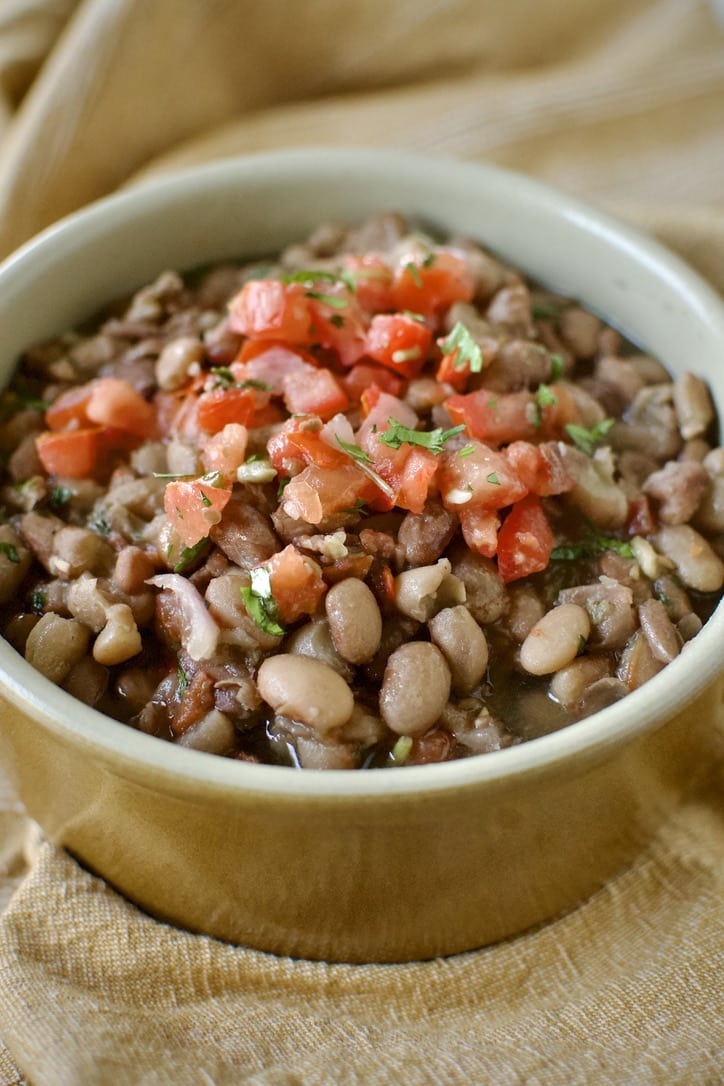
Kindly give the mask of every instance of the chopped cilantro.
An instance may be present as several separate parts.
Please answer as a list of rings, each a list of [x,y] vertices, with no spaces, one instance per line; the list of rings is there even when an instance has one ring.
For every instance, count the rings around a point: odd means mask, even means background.
[[[69,488],[58,485],[52,487],[49,498],[49,503],[52,509],[59,509],[69,501],[73,493]]]
[[[369,464],[373,463],[373,458],[356,444],[347,442],[342,439],[337,434],[336,439],[341,448],[349,455],[356,460]]]
[[[39,589],[35,589],[30,596],[30,605],[31,609],[34,614],[42,614],[44,610],[47,598],[46,593]]]
[[[501,485],[497,473],[493,472],[486,476],[486,480],[493,485]]]
[[[550,380],[554,382],[560,379],[564,372],[565,365],[563,357],[557,353],[550,354],[551,374]]]
[[[551,559],[564,560],[576,560],[593,558],[610,550],[626,558],[634,558],[634,553],[630,544],[614,537],[600,536],[591,536],[586,539],[573,543],[563,544],[554,548],[551,554]]]
[[[541,406],[555,405],[557,402],[555,395],[548,385],[544,384],[540,384],[537,390],[536,397],[537,403]]]
[[[417,345],[410,348],[397,350],[392,353],[392,362],[396,364],[401,364],[408,361],[418,360],[421,356],[422,352],[420,346]]]
[[[532,315],[534,319],[555,319],[559,317],[564,307],[562,304],[553,302],[533,304],[531,308]]]
[[[306,291],[306,297],[319,301],[333,309],[342,309],[347,307],[348,303],[347,299],[339,296],[311,290]]]
[[[88,528],[97,534],[107,538],[110,535],[111,529],[103,514],[99,512],[93,512],[88,518],[86,523]]]
[[[352,275],[342,272],[336,273],[320,269],[304,269],[282,276],[282,282],[286,284],[301,283],[311,289],[316,283],[323,282],[332,284],[343,283],[352,293],[356,293],[356,283]]]
[[[460,458],[465,458],[469,456],[474,452],[475,448],[474,444],[470,444],[465,446],[459,450],[458,454]]]
[[[409,319],[413,320],[419,323],[425,323],[426,318],[422,314],[409,310],[402,310],[401,314]]]
[[[407,270],[415,285],[418,289],[422,289],[423,284],[420,274],[419,267],[414,262],[410,261],[404,265],[406,271]]]
[[[276,494],[277,500],[280,500],[287,486],[291,480],[290,475],[280,478]]]
[[[413,743],[413,739],[409,736],[400,736],[396,741],[390,753],[390,759],[394,765],[399,766],[403,765],[408,759],[412,749]]]
[[[177,694],[179,698],[183,698],[188,685],[188,678],[184,669],[180,661],[178,663],[177,675],[178,674]]]
[[[173,566],[173,573],[182,573],[197,559],[204,549],[209,541],[209,537],[204,537],[192,546],[183,548],[179,556],[178,562]]]
[[[178,480],[191,478],[195,478],[197,477],[195,473],[159,473],[155,472],[151,474],[153,478],[161,479]]]
[[[0,542],[0,553],[4,554],[12,563],[18,564],[21,561],[16,548],[12,543],[6,542]]]
[[[242,598],[248,612],[259,628],[266,632],[275,636],[283,636],[285,632],[279,621],[279,611],[277,603],[272,592],[269,568],[263,566],[254,568],[250,572],[251,583],[249,587],[241,587]]]
[[[468,363],[471,373],[480,373],[484,365],[480,348],[473,338],[470,332],[462,322],[458,321],[448,336],[441,344],[442,350],[447,354],[457,351],[454,366],[458,370]]]
[[[465,425],[461,424],[448,430],[444,431],[440,428],[425,432],[417,431],[404,426],[393,418],[388,418],[389,429],[382,433],[379,439],[382,443],[393,449],[399,449],[403,443],[419,446],[428,449],[437,455],[443,452],[445,442],[465,429]]]
[[[201,490],[200,495],[202,503],[205,507],[210,507],[212,504],[211,500]]]
[[[222,366],[217,367],[211,367],[210,373],[218,378],[212,389],[222,388],[229,389],[251,389],[261,391],[273,391],[273,386],[257,379],[246,379],[238,383],[229,367]]]
[[[576,446],[587,455],[592,456],[595,450],[595,446],[602,440],[614,424],[614,418],[608,418],[603,420],[590,430],[572,423],[565,426],[566,432]]]
[[[422,268],[428,268],[433,266],[436,260],[436,254],[433,252],[429,252],[425,257],[422,262]]]
[[[210,373],[219,378],[219,384],[231,386],[235,383],[235,378],[231,370],[225,366],[216,366],[210,368]]]
[[[583,635],[579,635],[578,650],[577,655],[580,655],[584,653],[586,648],[586,639]]]

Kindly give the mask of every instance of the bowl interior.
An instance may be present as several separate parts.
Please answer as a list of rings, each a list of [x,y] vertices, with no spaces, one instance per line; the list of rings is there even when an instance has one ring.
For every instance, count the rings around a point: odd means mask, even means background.
[[[724,414],[724,307],[718,296],[678,259],[657,244],[564,195],[521,176],[496,169],[439,158],[385,152],[313,150],[262,155],[210,165],[155,180],[100,202],[56,225],[25,246],[0,268],[0,380],[5,384],[23,347],[75,325],[114,297],[137,288],[166,268],[186,269],[215,260],[263,257],[304,236],[323,220],[357,221],[378,210],[399,210],[441,236],[465,233],[548,286],[580,300],[656,356],[674,373],[689,368],[710,382],[721,418]],[[693,644],[650,683],[594,717],[513,749],[433,767],[412,767],[398,774],[296,771],[278,767],[250,766],[165,744],[105,718],[70,697],[36,673],[4,642],[0,643],[0,679],[8,696],[56,730],[66,730],[119,763],[154,766],[154,771],[244,789],[329,795],[375,795],[470,785],[480,780],[533,771],[574,754],[596,751],[663,720],[700,692],[721,671],[724,610],[721,606]]]

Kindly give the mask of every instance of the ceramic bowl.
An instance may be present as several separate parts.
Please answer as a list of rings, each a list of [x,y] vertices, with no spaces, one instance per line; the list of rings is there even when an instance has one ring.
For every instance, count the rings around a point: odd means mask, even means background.
[[[27,808],[48,835],[146,911],[188,929],[280,954],[353,962],[413,960],[468,950],[513,935],[573,908],[634,858],[688,788],[721,754],[719,728],[724,610],[722,606],[682,655],[644,687],[589,719],[521,746],[457,762],[396,770],[348,773],[250,765],[180,748],[132,730],[84,706],[37,673],[5,642],[0,643],[0,755]],[[570,198],[515,174],[441,158],[359,150],[304,150],[232,160],[155,180],[89,207],[32,240],[0,269],[0,363],[5,381],[23,347],[85,319],[108,300],[148,281],[164,268],[183,269],[222,258],[271,254],[327,219],[358,221],[375,210],[398,209],[444,234],[464,231],[554,289],[581,299],[666,363],[673,372],[690,367],[709,380],[724,418],[724,306],[692,271],[658,245]]]

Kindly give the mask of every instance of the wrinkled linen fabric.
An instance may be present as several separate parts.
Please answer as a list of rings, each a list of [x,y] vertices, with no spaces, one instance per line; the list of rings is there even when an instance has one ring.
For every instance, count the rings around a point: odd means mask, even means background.
[[[292,146],[385,146],[442,153],[514,167],[618,213],[672,245],[721,290],[724,280],[724,5],[703,0],[508,0],[368,0],[342,8],[333,0],[264,0],[4,0],[0,6],[0,255],[5,255],[41,228],[95,198],[154,173],[229,155]],[[400,966],[334,966],[277,958],[180,932],[145,916],[47,842],[0,775],[0,1039],[0,1086],[89,1086],[106,1084],[400,1084],[717,1084],[724,1068],[724,782],[720,774],[710,787],[683,804],[637,863],[569,916],[496,947],[442,961]]]

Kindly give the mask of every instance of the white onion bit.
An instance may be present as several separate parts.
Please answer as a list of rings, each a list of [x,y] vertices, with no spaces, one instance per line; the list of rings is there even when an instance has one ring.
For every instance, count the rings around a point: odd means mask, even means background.
[[[210,615],[200,594],[188,580],[179,574],[170,573],[157,575],[147,580],[147,584],[175,593],[183,619],[182,647],[194,661],[209,659],[216,650],[219,634],[219,629]]]

